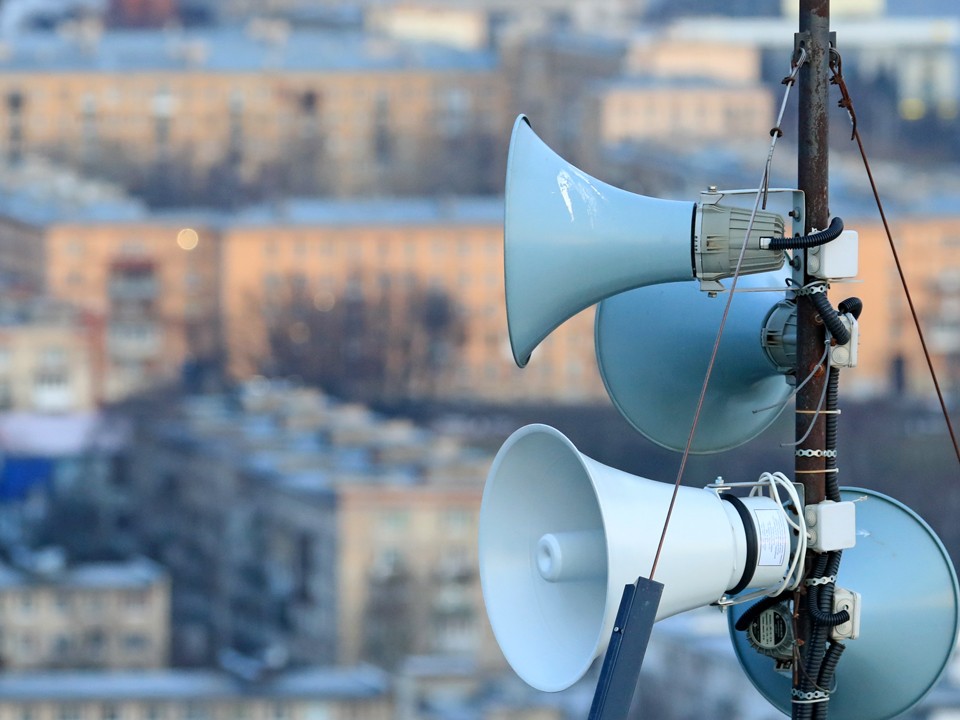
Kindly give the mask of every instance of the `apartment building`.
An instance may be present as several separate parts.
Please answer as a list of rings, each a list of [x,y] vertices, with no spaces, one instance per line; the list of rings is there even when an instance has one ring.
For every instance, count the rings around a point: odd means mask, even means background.
[[[508,401],[550,398],[557,401],[592,400],[603,397],[603,389],[593,362],[592,312],[585,312],[563,325],[537,350],[529,367],[521,372],[512,361],[507,336],[503,278],[502,200],[464,198],[445,200],[354,201],[350,202],[303,201],[256,209],[240,215],[223,233],[223,301],[224,327],[233,375],[248,378],[266,351],[265,308],[284,297],[284,288],[301,287],[314,302],[313,312],[325,313],[352,297],[374,304],[384,302],[384,312],[401,312],[400,301],[412,289],[435,290],[449,298],[463,322],[463,342],[450,351],[457,361],[437,369],[425,383],[405,388],[399,366],[393,390],[428,396]],[[396,325],[397,333],[412,333],[413,327]]]
[[[168,664],[170,631],[170,579],[160,566],[143,558],[122,562],[87,563],[75,566],[65,566],[61,558],[48,552],[35,556],[23,567],[4,566],[0,571],[0,622],[4,630],[0,646],[5,670],[18,672],[65,668],[136,669],[161,668]]]
[[[223,204],[234,205],[245,197],[319,193],[343,197],[361,194],[414,194],[428,192],[493,192],[503,176],[503,159],[494,149],[509,127],[506,86],[493,55],[485,50],[464,51],[440,45],[406,42],[348,32],[297,30],[285,24],[259,21],[247,26],[187,31],[106,31],[82,26],[47,35],[20,34],[8,40],[0,61],[0,152],[13,163],[35,153],[121,182],[162,204],[195,199],[201,191]]]
[[[774,118],[773,98],[769,90],[758,82],[747,84],[734,84],[700,78],[657,78],[646,76],[637,76],[601,84],[594,89],[591,95],[592,111],[582,140],[587,148],[600,148],[638,142],[669,144],[682,148],[710,141],[728,143],[746,140],[762,141],[767,137]]]
[[[83,404],[114,401],[153,385],[179,380],[186,362],[208,359],[221,347],[219,315],[219,234],[209,212],[185,212],[166,215],[149,212],[143,204],[120,193],[102,194],[95,185],[48,167],[42,172],[17,174],[2,181],[9,188],[0,202],[0,254],[4,263],[6,282],[24,297],[47,297],[46,306],[63,305],[72,308],[70,318],[60,320],[58,326],[60,355],[80,332],[88,334],[85,354],[60,363],[70,369],[70,377],[89,371]],[[70,186],[70,192],[58,192],[60,186]],[[35,328],[36,344],[42,331]]]
[[[848,296],[859,296],[865,305],[860,320],[860,340],[858,368],[843,373],[844,388],[867,395],[889,392],[929,395],[933,393],[933,384],[882,223],[875,219],[862,220],[844,218],[847,227],[859,231],[860,270],[857,283],[834,284],[830,294],[836,303]],[[891,222],[891,229],[903,269],[933,362],[945,391],[956,392],[960,387],[960,225],[956,217],[933,214],[903,217]]]
[[[440,653],[476,656],[490,663],[501,662],[486,624],[476,571],[476,519],[489,456],[462,446],[456,437],[433,434],[404,422],[383,420],[361,406],[339,404],[313,391],[261,381],[247,383],[238,399],[208,398],[186,403],[174,417],[154,420],[143,432],[130,459],[134,524],[142,550],[162,561],[173,577],[174,660],[179,664],[208,664],[227,648],[254,657],[278,657],[295,664],[368,661],[390,666],[408,654]]]
[[[20,411],[44,413],[61,413],[93,410],[99,395],[95,384],[97,355],[97,325],[77,309],[49,298],[11,294],[0,297],[0,411]]]

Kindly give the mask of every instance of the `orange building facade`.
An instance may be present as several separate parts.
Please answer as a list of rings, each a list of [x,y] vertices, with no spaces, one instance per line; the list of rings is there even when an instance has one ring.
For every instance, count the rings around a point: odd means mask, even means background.
[[[834,304],[849,296],[859,296],[864,303],[860,324],[859,364],[857,368],[844,373],[844,388],[865,395],[892,392],[925,395],[933,394],[933,386],[920,342],[882,224],[875,219],[861,221],[854,218],[846,222],[847,228],[859,231],[859,274],[857,283],[834,284],[830,294]],[[933,362],[944,391],[960,391],[960,217],[955,216],[904,217],[890,223],[895,244]]]
[[[584,312],[556,330],[538,349],[527,369],[521,370],[514,364],[508,342],[503,277],[502,200],[466,200],[454,201],[370,201],[351,203],[307,202],[287,205],[287,213],[270,213],[238,222],[223,231],[222,307],[232,374],[244,378],[256,371],[256,362],[266,351],[263,315],[250,310],[267,306],[271,289],[295,282],[315,296],[317,313],[326,311],[349,290],[374,300],[395,285],[411,284],[441,290],[454,301],[465,323],[465,337],[454,365],[427,391],[443,397],[514,402],[526,400],[593,401],[605,396],[593,358],[592,310]]]
[[[143,31],[107,32],[82,27],[47,39],[27,35],[9,42],[0,56],[0,152],[14,162],[34,153],[44,155],[78,168],[137,186],[144,183],[148,172],[172,185],[218,183],[229,196],[228,182],[264,193],[320,193],[343,197],[364,193],[407,194],[431,192],[467,146],[488,164],[481,181],[493,186],[502,176],[502,159],[490,145],[509,130],[506,83],[493,56],[485,51],[465,51],[345,33],[297,32],[282,24],[259,22],[242,29],[160,33]]]
[[[427,386],[411,388],[417,394],[454,399],[506,402],[607,402],[594,357],[592,308],[574,317],[549,334],[525,369],[516,368],[510,352],[504,300],[501,199],[298,201],[249,209],[236,214],[143,214],[139,219],[126,217],[28,223],[17,217],[0,218],[0,238],[34,238],[4,244],[12,268],[20,268],[50,294],[82,308],[103,340],[90,359],[102,400],[118,399],[145,386],[176,379],[187,363],[224,357],[231,376],[245,379],[269,367],[268,310],[294,286],[312,300],[311,312],[326,313],[351,294],[375,301],[389,299],[394,288],[417,287],[441,291],[449,299],[462,323],[462,338],[454,354]],[[835,284],[830,294],[835,303],[853,294],[864,299],[858,367],[844,373],[844,389],[865,396],[895,391],[924,394],[932,391],[928,373],[880,224],[851,218],[846,225],[860,232],[860,274],[856,283]],[[960,223],[951,215],[893,222],[897,245],[936,367],[948,389],[960,384]]]

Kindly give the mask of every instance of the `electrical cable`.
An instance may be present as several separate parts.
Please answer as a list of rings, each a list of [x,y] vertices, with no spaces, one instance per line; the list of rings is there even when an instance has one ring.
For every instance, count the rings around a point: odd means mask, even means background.
[[[819,292],[811,295],[810,297],[819,315],[830,332],[840,345],[845,345],[850,341],[851,335],[849,331],[840,319],[838,312],[833,307],[825,293]]]
[[[818,679],[818,686],[830,688],[834,682],[835,672],[839,659],[846,647],[844,644],[836,641],[831,641],[825,654]],[[827,716],[827,703],[821,703],[814,707],[812,720],[826,720]]]
[[[893,238],[891,231],[858,128],[853,103],[842,74],[842,57],[835,48],[831,48],[829,63],[833,75],[830,82],[838,86],[842,95],[838,105],[847,110],[852,124],[852,134],[851,139],[856,140],[874,198],[880,215],[901,283],[921,345],[953,446],[959,464],[960,462],[960,447],[939,382],[912,297]]]
[[[827,228],[806,236],[788,237],[777,237],[765,239],[761,246],[771,250],[806,249],[823,245],[837,238],[843,232],[844,226],[842,219],[838,217],[834,217]]]

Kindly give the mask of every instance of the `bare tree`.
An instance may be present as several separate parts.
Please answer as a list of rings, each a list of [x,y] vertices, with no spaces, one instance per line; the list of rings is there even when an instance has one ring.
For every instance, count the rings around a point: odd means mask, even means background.
[[[327,293],[312,294],[303,282],[289,281],[280,297],[265,307],[269,356],[261,364],[261,371],[268,375],[298,376],[305,382],[316,385],[337,396],[368,402],[401,400],[414,397],[433,396],[440,392],[449,373],[455,365],[465,337],[465,325],[459,305],[444,289],[426,287],[412,279],[385,275],[378,278],[376,293],[357,274],[339,295]]]

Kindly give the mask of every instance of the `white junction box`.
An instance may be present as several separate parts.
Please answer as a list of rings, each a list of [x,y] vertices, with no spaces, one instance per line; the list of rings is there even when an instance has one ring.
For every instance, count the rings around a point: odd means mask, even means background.
[[[816,552],[827,552],[855,547],[856,541],[856,514],[854,501],[837,502],[826,500],[820,503],[805,506],[805,519],[810,536],[809,547]]]
[[[836,239],[821,246],[807,249],[807,270],[812,276],[826,280],[837,280],[855,278],[858,273],[858,232],[845,229]]]

